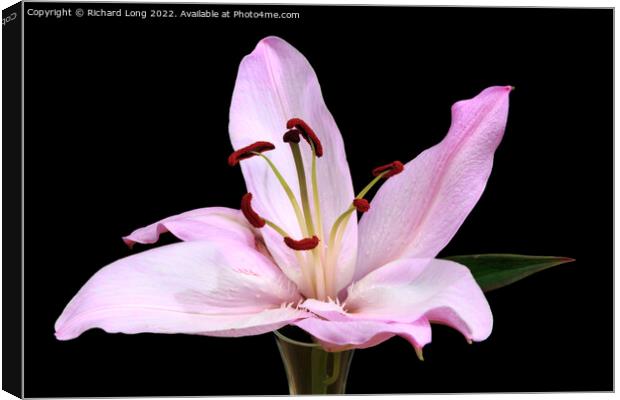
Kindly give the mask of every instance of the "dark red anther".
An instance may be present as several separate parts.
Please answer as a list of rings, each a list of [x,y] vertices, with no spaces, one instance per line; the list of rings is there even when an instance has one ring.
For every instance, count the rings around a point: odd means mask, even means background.
[[[375,168],[372,172],[373,176],[378,176],[383,173],[386,172],[382,177],[386,179],[397,174],[398,174],[404,170],[404,165],[399,161],[394,161],[392,163]]]
[[[310,144],[314,144],[315,153],[317,157],[321,157],[323,154],[323,149],[322,145],[320,141],[315,133],[306,122],[299,118],[291,118],[287,123],[287,129],[291,129],[295,128],[299,130],[306,141]]]
[[[289,129],[283,136],[283,141],[286,143],[299,143],[300,141],[300,136],[301,132],[297,129]]]
[[[259,141],[235,151],[228,157],[228,163],[230,166],[234,166],[240,161],[245,159],[250,158],[257,155],[253,153],[260,153],[271,150],[275,149],[275,147],[272,143],[263,141]]]
[[[367,212],[370,208],[370,206],[369,202],[365,199],[359,199],[357,198],[353,200],[353,205],[357,210],[358,211],[363,213]]]
[[[252,193],[247,193],[242,197],[241,206],[241,210],[243,214],[251,225],[257,228],[262,228],[265,224],[265,220],[258,215],[252,208],[251,204],[252,198]]]
[[[285,244],[292,249],[301,251],[306,250],[311,250],[317,247],[319,243],[319,240],[317,236],[313,236],[310,238],[306,238],[299,240],[295,240],[289,237],[285,237],[284,240]]]

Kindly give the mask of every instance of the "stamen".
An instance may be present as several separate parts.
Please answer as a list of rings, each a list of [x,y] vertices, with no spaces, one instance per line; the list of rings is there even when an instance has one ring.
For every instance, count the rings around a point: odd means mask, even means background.
[[[299,130],[295,129],[290,129],[290,130],[286,132],[283,136],[283,141],[286,143],[299,143],[300,141],[300,136],[301,132]]]
[[[364,197],[381,179],[390,177],[403,171],[404,167],[400,161],[395,161],[391,163],[374,169],[372,174],[376,177],[360,191],[353,201],[351,206],[344,211],[336,220],[331,229],[327,249],[327,261],[326,274],[328,282],[334,279],[335,268],[334,265],[337,261],[336,257],[340,249],[340,244],[345,232],[345,229],[354,211],[367,212],[370,208],[370,204]],[[330,294],[332,288],[328,288]]]
[[[328,249],[333,249],[336,241],[336,234],[338,233],[339,229],[342,223],[345,227],[348,222],[348,218],[355,209],[355,207],[351,206],[343,213],[338,217],[334,223],[330,232],[330,236],[328,244]]]
[[[299,130],[304,138],[309,144],[314,146],[315,152],[317,157],[321,157],[323,154],[323,148],[321,143],[314,131],[310,127],[306,122],[299,118],[291,118],[287,123],[287,129],[291,129],[295,128]]]
[[[373,176],[378,176],[382,174],[382,178],[386,179],[397,174],[398,174],[404,170],[404,165],[399,161],[394,161],[394,162],[375,168],[372,172]]]
[[[284,241],[287,246],[295,250],[301,250],[299,251],[307,250],[311,250],[317,247],[319,243],[319,240],[317,236],[312,236],[312,237],[299,240],[295,240],[290,237],[284,237]]]
[[[228,157],[228,163],[231,167],[236,165],[239,161],[250,158],[260,153],[271,150],[275,149],[275,147],[272,143],[263,141],[259,141],[235,151]]]
[[[242,197],[241,206],[241,210],[243,214],[251,225],[257,228],[261,228],[266,224],[265,220],[258,215],[252,208],[251,204],[252,198],[252,193],[247,193]]]
[[[364,213],[366,212],[370,209],[370,205],[367,199],[359,199],[357,198],[353,200],[353,206],[358,210],[356,211]]]

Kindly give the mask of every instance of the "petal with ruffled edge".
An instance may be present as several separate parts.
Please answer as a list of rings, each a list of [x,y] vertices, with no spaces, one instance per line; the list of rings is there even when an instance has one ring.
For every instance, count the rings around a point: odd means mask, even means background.
[[[316,338],[327,351],[339,351],[356,348],[361,349],[375,346],[397,335],[406,339],[419,352],[425,345],[431,341],[431,332],[430,325],[426,319],[422,318],[412,323],[390,323],[381,321],[365,320],[355,320],[333,321],[316,318],[308,318],[292,323],[305,330]]]
[[[472,99],[456,102],[452,108],[452,123],[447,135],[441,143],[425,151],[405,165],[405,171],[391,178],[381,187],[374,198],[370,209],[361,219],[359,229],[359,244],[355,280],[359,279],[374,269],[398,258],[421,257],[435,257],[451,239],[481,196],[492,168],[494,153],[502,138],[507,121],[509,86],[488,88]]]
[[[193,210],[166,218],[142,228],[137,229],[127,236],[123,237],[124,242],[131,247],[134,243],[151,244],[157,242],[162,233],[169,232],[184,241],[192,241],[209,240],[213,238],[224,240],[237,241],[252,247],[256,239],[255,229],[250,225],[239,210],[222,207],[209,207]]]
[[[116,261],[97,272],[80,290],[67,306],[55,324],[56,337],[61,340],[69,340],[92,328],[101,328],[108,332],[137,333],[143,332],[162,333],[182,333],[221,336],[238,336],[259,334],[277,329],[298,319],[308,317],[308,313],[290,306],[300,300],[297,289],[269,259],[253,249],[233,241],[204,241],[178,243],[153,249]]]
[[[447,325],[459,330],[468,340],[482,341],[490,335],[493,323],[493,317],[487,300],[468,268],[453,261],[434,259],[401,259],[385,265],[375,270],[349,288],[344,308],[351,315],[366,319],[404,323],[416,321],[424,317],[430,321]]]
[[[315,299],[307,299],[300,306],[319,317],[305,321],[299,321],[296,325],[304,329],[319,339],[323,347],[331,351],[344,350],[350,348],[365,348],[374,346],[396,335],[403,337],[413,345],[419,356],[424,345],[431,341],[431,328],[427,317],[421,317],[415,321],[402,323],[391,321],[386,317],[377,317],[371,314],[366,316],[363,311],[352,313],[346,311],[341,304],[330,301],[322,301]]]
[[[288,144],[283,143],[282,137],[286,130],[286,122],[293,117],[301,118],[311,126],[321,141],[324,149],[324,155],[317,160],[317,171],[324,236],[328,237],[329,230],[338,216],[349,207],[354,196],[351,178],[341,135],[332,116],[324,103],[317,76],[306,58],[297,50],[285,41],[276,37],[267,37],[259,42],[253,52],[245,57],[240,65],[231,103],[229,128],[232,145],[237,149],[258,141],[268,141],[276,144],[276,149],[266,154],[276,165],[299,200],[298,180],[293,158]],[[248,191],[254,194],[253,205],[257,212],[279,225],[295,238],[302,237],[293,209],[284,191],[264,160],[256,157],[240,162]],[[336,275],[339,288],[344,287],[352,278],[357,242],[357,224],[349,224],[345,233]],[[270,229],[264,229],[265,240],[277,263],[282,266],[298,265],[293,251],[284,245],[281,237]],[[310,184],[311,152],[303,140],[301,146],[308,184]]]

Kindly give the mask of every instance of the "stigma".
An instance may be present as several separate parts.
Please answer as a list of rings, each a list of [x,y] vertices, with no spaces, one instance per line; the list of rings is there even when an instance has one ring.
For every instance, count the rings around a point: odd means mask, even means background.
[[[289,129],[283,136],[283,142],[288,143],[299,143],[300,141],[300,131],[296,129]]]
[[[299,118],[291,118],[287,123],[287,129],[291,130],[294,129],[298,130],[304,138],[314,149],[315,153],[317,157],[322,157],[323,153],[323,148],[321,143],[318,137],[310,126],[303,120]]]

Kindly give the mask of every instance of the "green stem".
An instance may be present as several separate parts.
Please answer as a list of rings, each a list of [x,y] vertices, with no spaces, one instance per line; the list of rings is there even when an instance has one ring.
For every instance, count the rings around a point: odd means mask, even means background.
[[[334,383],[338,380],[340,372],[340,368],[342,356],[342,352],[336,352],[338,353],[333,353],[333,360],[332,373],[330,377],[325,380],[325,385],[330,385]]]
[[[282,357],[289,384],[290,395],[327,394],[345,394],[347,378],[354,350],[346,350],[339,352],[327,352],[317,343],[300,342],[288,338],[275,330],[278,348]]]
[[[311,354],[311,382],[312,394],[327,394],[327,387],[325,379],[326,372],[327,366],[327,354],[322,348],[318,347],[312,349]]]

